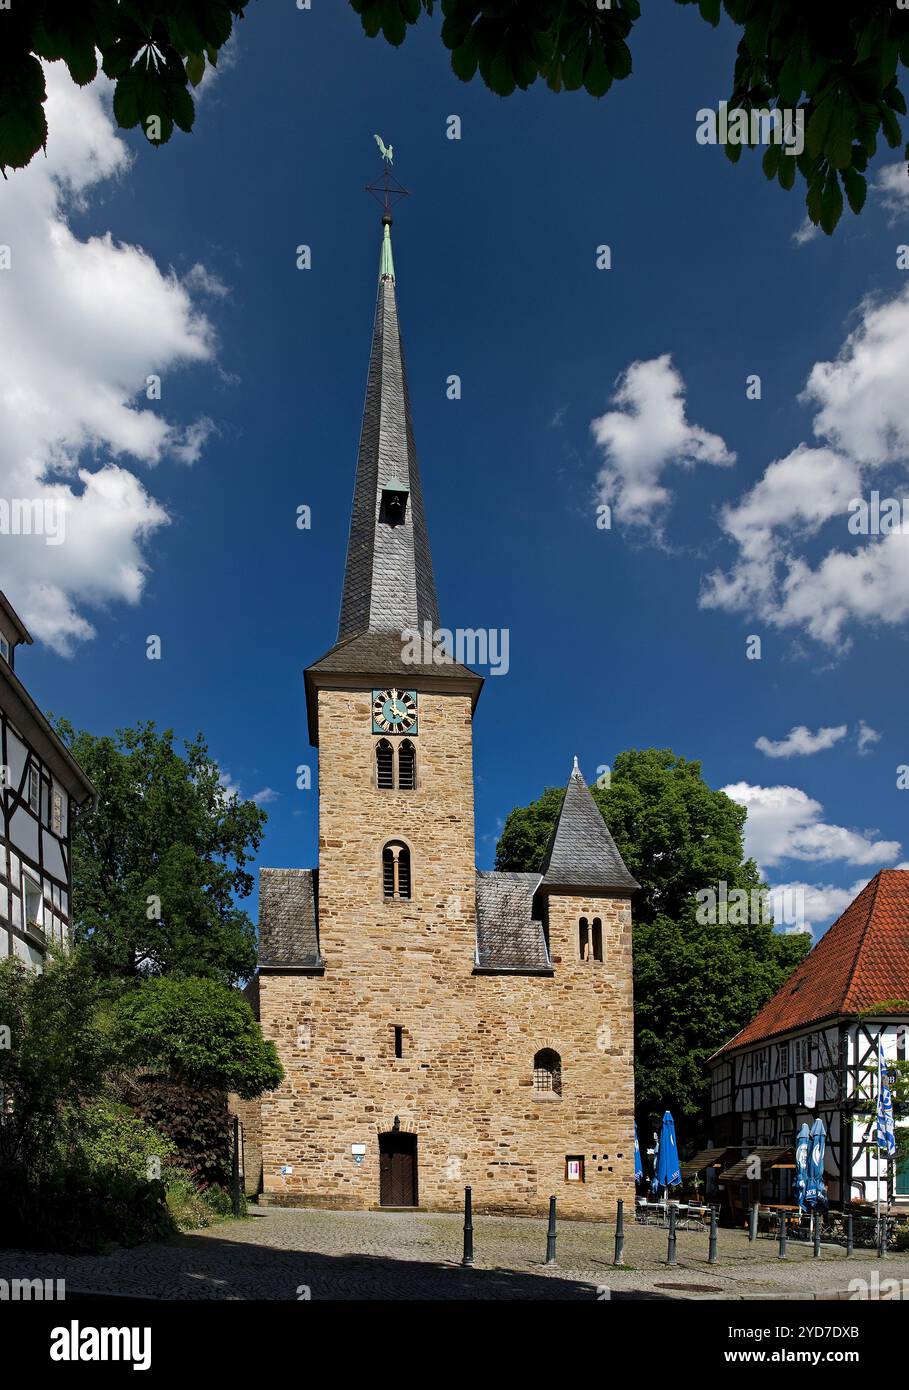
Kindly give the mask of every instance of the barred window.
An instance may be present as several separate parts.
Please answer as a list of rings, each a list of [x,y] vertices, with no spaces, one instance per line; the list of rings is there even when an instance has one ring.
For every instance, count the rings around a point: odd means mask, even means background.
[[[542,1049],[535,1054],[534,1061],[534,1088],[537,1092],[561,1095],[562,1088],[561,1061],[559,1054],[551,1049]]]
[[[402,842],[389,842],[383,849],[382,857],[383,879],[383,894],[386,899],[409,899],[411,895],[411,875],[410,852]]]

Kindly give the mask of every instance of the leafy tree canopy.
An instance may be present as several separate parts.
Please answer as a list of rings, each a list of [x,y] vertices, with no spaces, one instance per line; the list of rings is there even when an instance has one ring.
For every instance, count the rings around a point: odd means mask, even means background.
[[[273,1041],[264,1039],[247,1002],[238,992],[213,979],[162,977],[144,981],[138,989],[125,992],[118,1002],[113,1034],[125,1064],[162,1072],[201,1085],[234,1091],[248,1100],[276,1087],[284,1076]]]
[[[254,883],[246,866],[259,847],[267,815],[253,803],[224,792],[220,772],[200,735],[185,744],[184,756],[176,750],[172,731],[158,732],[152,722],[118,732],[115,737],[96,737],[60,720],[59,732],[99,791],[98,809],[75,816],[72,835],[74,922],[75,940],[84,945],[99,974],[132,978],[151,973],[211,976],[232,984],[253,974],[256,961],[255,931],[249,916],[236,905],[235,898],[248,896]]]
[[[725,882],[729,892],[762,888],[755,862],[744,858],[743,837],[746,811],[703,780],[700,763],[676,756],[671,750],[646,749],[624,752],[615,759],[610,788],[590,788],[626,864],[642,888],[633,900],[637,1103],[642,1115],[669,1107],[677,1115],[697,1116],[705,1104],[708,1080],[706,1059],[749,1021],[803,958],[808,944],[805,936],[775,934],[770,923],[698,923],[696,893]],[[550,787],[534,804],[511,811],[498,844],[495,866],[500,870],[539,871],[565,793]]]
[[[861,211],[867,192],[865,171],[881,136],[891,148],[901,146],[906,103],[898,82],[902,67],[909,63],[909,11],[888,0],[822,0],[676,0],[679,4],[697,5],[702,18],[716,28],[723,12],[742,32],[728,94],[730,109],[802,109],[808,144],[798,158],[781,155],[780,145],[769,146],[762,161],[766,177],[791,190],[798,176],[805,185],[808,215],[829,234],[837,226],[846,199],[855,214]],[[100,69],[115,81],[114,114],[121,128],[141,128],[151,144],[166,144],[175,128],[191,131],[196,113],[190,89],[201,81],[207,62],[213,64],[249,0],[18,0],[0,15],[0,170],[24,167],[47,140],[45,80],[40,60],[63,60],[77,84],[90,82]],[[453,71],[466,82],[478,74],[491,90],[504,97],[542,78],[553,91],[581,89],[598,98],[632,73],[632,29],[641,12],[640,0],[614,0],[606,7],[593,0],[440,0],[442,42],[450,51]],[[436,11],[436,0],[350,0],[367,34],[401,45],[411,24]],[[724,151],[735,163],[743,145],[728,143]]]

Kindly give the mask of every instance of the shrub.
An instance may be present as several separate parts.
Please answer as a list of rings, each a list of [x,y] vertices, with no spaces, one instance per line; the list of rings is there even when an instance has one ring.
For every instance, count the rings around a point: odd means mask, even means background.
[[[133,1175],[104,1170],[68,1169],[35,1177],[19,1169],[5,1172],[3,1239],[8,1248],[94,1254],[116,1245],[132,1246],[145,1242],[165,1239],[176,1231],[166,1203],[166,1192],[163,1182],[138,1180]]]
[[[195,1185],[203,1189],[213,1186],[229,1186],[231,1170],[231,1139],[226,1092],[195,1087],[189,1083],[160,1076],[146,1075],[136,1078],[133,1104],[143,1120],[153,1130],[166,1136],[176,1148],[181,1166],[188,1169]]]
[[[84,1107],[82,1113],[83,1131],[81,1147],[89,1171],[114,1170],[144,1181],[161,1176],[163,1166],[177,1158],[177,1148],[173,1141],[147,1125],[126,1106],[110,1101],[98,1101]],[[158,1164],[157,1172],[154,1165],[156,1159]]]

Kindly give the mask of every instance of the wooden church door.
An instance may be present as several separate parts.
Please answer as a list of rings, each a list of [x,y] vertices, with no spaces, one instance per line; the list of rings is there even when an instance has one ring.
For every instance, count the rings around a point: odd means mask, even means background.
[[[401,1207],[416,1206],[418,1198],[417,1173],[417,1135],[394,1131],[379,1135],[380,1167],[380,1204],[384,1206]]]

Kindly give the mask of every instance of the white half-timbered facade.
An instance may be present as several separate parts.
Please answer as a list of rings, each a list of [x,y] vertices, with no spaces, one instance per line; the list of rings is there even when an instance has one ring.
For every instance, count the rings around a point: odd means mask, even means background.
[[[0,846],[0,960],[14,955],[33,968],[41,968],[50,942],[65,946],[71,940],[71,898],[70,825],[73,806],[94,802],[94,788],[27,691],[15,671],[16,647],[31,643],[31,637],[4,594],[0,593]]]
[[[859,1198],[875,1203],[880,1179],[882,1204],[909,1205],[909,1170],[878,1160],[874,1131],[878,1079],[877,1052],[880,1037],[886,1063],[906,1061],[909,1042],[909,870],[885,870],[872,879],[755,1019],[710,1060],[712,1143],[750,1150],[763,1146],[790,1150],[803,1121],[810,1127],[819,1115],[827,1132],[825,1163],[828,1197],[836,1205]],[[793,1169],[784,1166],[773,1174],[775,1194],[784,1203],[792,1193]]]

